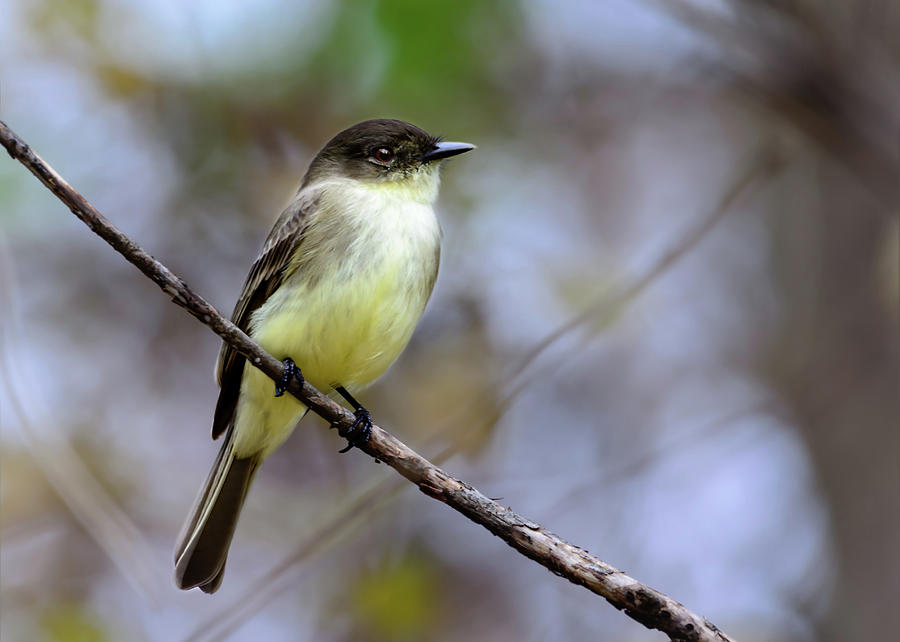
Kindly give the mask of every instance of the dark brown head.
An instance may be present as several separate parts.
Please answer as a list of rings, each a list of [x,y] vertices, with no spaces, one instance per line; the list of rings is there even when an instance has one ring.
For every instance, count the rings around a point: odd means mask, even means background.
[[[472,150],[475,146],[465,143],[444,142],[412,124],[392,119],[376,119],[361,122],[342,131],[329,141],[315,157],[304,179],[304,185],[334,177],[351,178],[368,182],[401,181],[428,169],[436,169],[437,161]]]

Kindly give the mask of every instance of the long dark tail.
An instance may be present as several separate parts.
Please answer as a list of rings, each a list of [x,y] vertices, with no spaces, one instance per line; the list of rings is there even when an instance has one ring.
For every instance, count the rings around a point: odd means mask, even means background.
[[[259,462],[256,457],[242,459],[234,457],[233,444],[233,429],[229,429],[225,440],[192,513],[182,530],[175,553],[175,579],[178,587],[185,590],[197,587],[207,593],[214,593],[221,584],[229,548],[243,503]]]

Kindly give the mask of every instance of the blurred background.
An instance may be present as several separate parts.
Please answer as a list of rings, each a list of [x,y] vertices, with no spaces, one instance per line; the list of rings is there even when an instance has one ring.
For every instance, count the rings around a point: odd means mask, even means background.
[[[0,19],[0,117],[117,225],[226,314],[262,241],[319,147],[337,131],[367,117],[397,117],[480,149],[446,164],[439,206],[445,238],[441,273],[432,301],[406,353],[381,381],[361,396],[379,423],[480,490],[681,602],[742,641],[881,640],[896,633],[900,572],[898,401],[900,253],[900,5],[890,0],[707,0],[456,2],[11,0]],[[345,443],[312,415],[260,472],[238,528],[223,587],[214,597],[174,589],[173,542],[219,446],[208,437],[217,391],[211,375],[219,341],[88,230],[16,162],[0,160],[0,429],[2,480],[0,635],[5,640],[486,640],[660,640],[598,597],[553,575],[360,453],[336,454]]]

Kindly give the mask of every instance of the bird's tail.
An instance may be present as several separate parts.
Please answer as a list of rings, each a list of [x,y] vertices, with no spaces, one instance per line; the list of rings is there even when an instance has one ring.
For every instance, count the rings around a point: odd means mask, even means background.
[[[214,593],[221,584],[229,548],[243,503],[259,463],[259,457],[236,458],[234,454],[234,429],[230,428],[220,451],[192,512],[181,533],[175,553],[175,579],[178,587],[185,590],[197,587],[207,593]]]

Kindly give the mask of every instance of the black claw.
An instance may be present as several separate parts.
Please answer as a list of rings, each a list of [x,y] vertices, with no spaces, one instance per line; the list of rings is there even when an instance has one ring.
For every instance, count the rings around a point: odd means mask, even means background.
[[[279,397],[284,394],[292,379],[296,378],[301,386],[304,382],[304,378],[299,367],[298,368],[291,358],[285,358],[283,361],[283,373],[281,379],[275,383],[275,397]]]
[[[348,440],[348,445],[339,451],[339,453],[346,453],[354,447],[359,447],[365,444],[369,441],[373,424],[369,411],[362,407],[358,407],[354,412],[356,420],[343,436]]]
[[[371,431],[373,424],[369,411],[364,408],[352,395],[351,393],[341,386],[338,386],[334,389],[352,405],[356,419],[349,429],[342,436],[348,439],[348,445],[343,449],[338,452],[345,453],[354,447],[358,447],[367,443],[371,436]],[[332,427],[337,427],[333,423]]]

